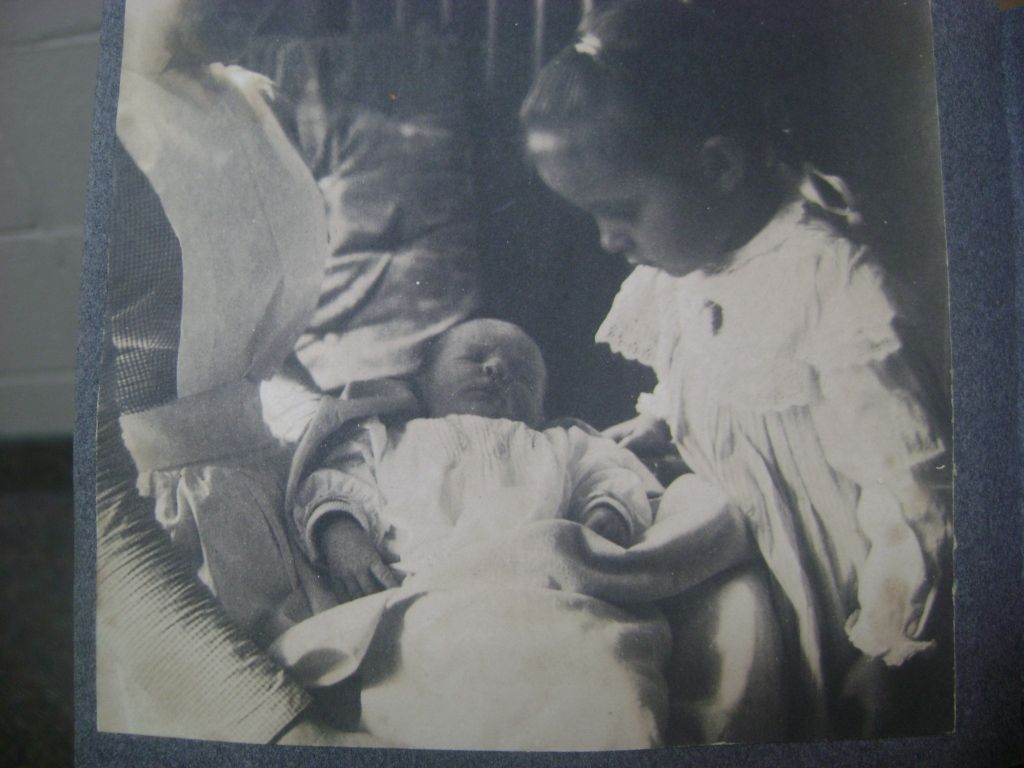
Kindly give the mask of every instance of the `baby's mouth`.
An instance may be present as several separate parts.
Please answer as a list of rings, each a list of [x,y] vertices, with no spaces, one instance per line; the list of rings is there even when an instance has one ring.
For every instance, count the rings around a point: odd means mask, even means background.
[[[482,411],[486,411],[488,415],[505,414],[509,405],[506,395],[506,390],[499,382],[489,381],[471,385],[461,390],[461,396],[467,400],[475,404],[476,408]]]
[[[501,394],[502,388],[499,382],[492,379],[486,379],[470,384],[463,389],[464,394],[486,395],[496,397]]]
[[[502,404],[504,400],[501,389],[496,384],[490,383],[479,383],[463,388],[460,393],[462,397],[469,400],[477,403],[495,406]]]

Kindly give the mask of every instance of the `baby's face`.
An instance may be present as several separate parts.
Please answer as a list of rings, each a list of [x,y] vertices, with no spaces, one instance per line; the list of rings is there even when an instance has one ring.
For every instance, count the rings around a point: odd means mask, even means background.
[[[470,414],[521,421],[531,426],[538,426],[543,418],[543,399],[546,376],[544,361],[537,346],[522,330],[511,324],[495,320],[475,320],[454,327],[438,340],[439,347],[421,377],[421,384],[426,407],[430,416],[437,417],[453,414]]]

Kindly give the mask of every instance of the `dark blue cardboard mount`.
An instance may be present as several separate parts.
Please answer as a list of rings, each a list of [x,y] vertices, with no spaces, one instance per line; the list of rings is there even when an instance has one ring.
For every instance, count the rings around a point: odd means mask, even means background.
[[[1024,616],[1021,458],[1024,430],[1019,418],[1024,396],[1018,381],[1024,358],[1019,322],[1024,315],[1024,282],[1017,272],[1024,269],[1024,8],[1000,12],[996,0],[933,0],[933,8],[951,300],[956,474],[956,731],[952,735],[910,739],[680,748],[620,753],[499,753],[307,748],[227,744],[97,733],[95,709],[95,438],[96,394],[105,303],[106,255],[110,215],[111,167],[123,19],[123,1],[106,0],[94,118],[81,296],[75,439],[75,745],[77,766],[310,766],[578,766],[1011,765],[1024,761]]]

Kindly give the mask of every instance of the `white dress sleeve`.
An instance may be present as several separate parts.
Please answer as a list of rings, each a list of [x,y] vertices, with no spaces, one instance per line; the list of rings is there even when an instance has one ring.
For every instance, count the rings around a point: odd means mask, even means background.
[[[652,392],[640,394],[636,403],[636,413],[651,416],[670,422],[674,413],[667,385],[660,378],[667,375],[666,356],[671,354],[681,321],[677,313],[678,293],[681,281],[652,267],[638,266],[623,283],[608,314],[596,333],[595,342],[605,344],[615,353],[653,369],[659,375],[659,382]]]
[[[585,520],[589,511],[598,505],[607,505],[619,512],[629,528],[629,538],[633,539],[653,524],[653,514],[648,495],[660,492],[661,487],[650,473],[631,452],[618,446],[611,440],[586,433],[577,427],[568,429],[568,464],[570,489],[569,518],[576,521]]]
[[[856,523],[868,546],[867,556],[857,570],[857,608],[848,618],[846,629],[851,642],[862,652],[896,666],[933,643],[922,637],[938,581],[941,554],[950,533],[948,501],[940,489],[926,487],[921,477],[930,464],[943,465],[946,448],[926,405],[917,373],[910,366],[892,323],[897,315],[885,292],[881,273],[861,251],[851,248],[846,257],[824,262],[818,276],[819,310],[802,353],[817,375],[822,398],[812,409],[815,426],[831,467],[860,486]]]
[[[664,316],[672,307],[671,289],[673,278],[651,267],[637,266],[622,284],[607,315],[595,335],[595,342],[606,344],[613,352],[652,368],[657,367],[659,348],[664,329],[673,327],[673,318]]]
[[[342,514],[350,516],[379,544],[385,532],[380,523],[380,496],[377,485],[373,445],[374,441],[373,430],[382,427],[375,420],[368,425],[363,425],[353,437],[328,454],[324,466],[310,473],[300,485],[295,498],[293,516],[304,549],[313,562],[321,562],[322,555],[317,545],[318,527],[333,515]]]

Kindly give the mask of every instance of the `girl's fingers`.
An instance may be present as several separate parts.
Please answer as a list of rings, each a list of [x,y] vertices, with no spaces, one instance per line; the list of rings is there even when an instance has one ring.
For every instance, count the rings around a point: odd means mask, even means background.
[[[643,441],[641,436],[631,432],[627,434],[622,435],[620,439],[616,441],[619,446],[631,450],[633,450],[638,447],[642,446]]]
[[[629,437],[632,433],[631,422],[627,422],[614,425],[602,431],[601,435],[614,441],[619,442]]]
[[[617,446],[635,452],[638,445],[641,441],[640,437],[635,432],[629,432],[619,436],[619,438],[615,440]]]

